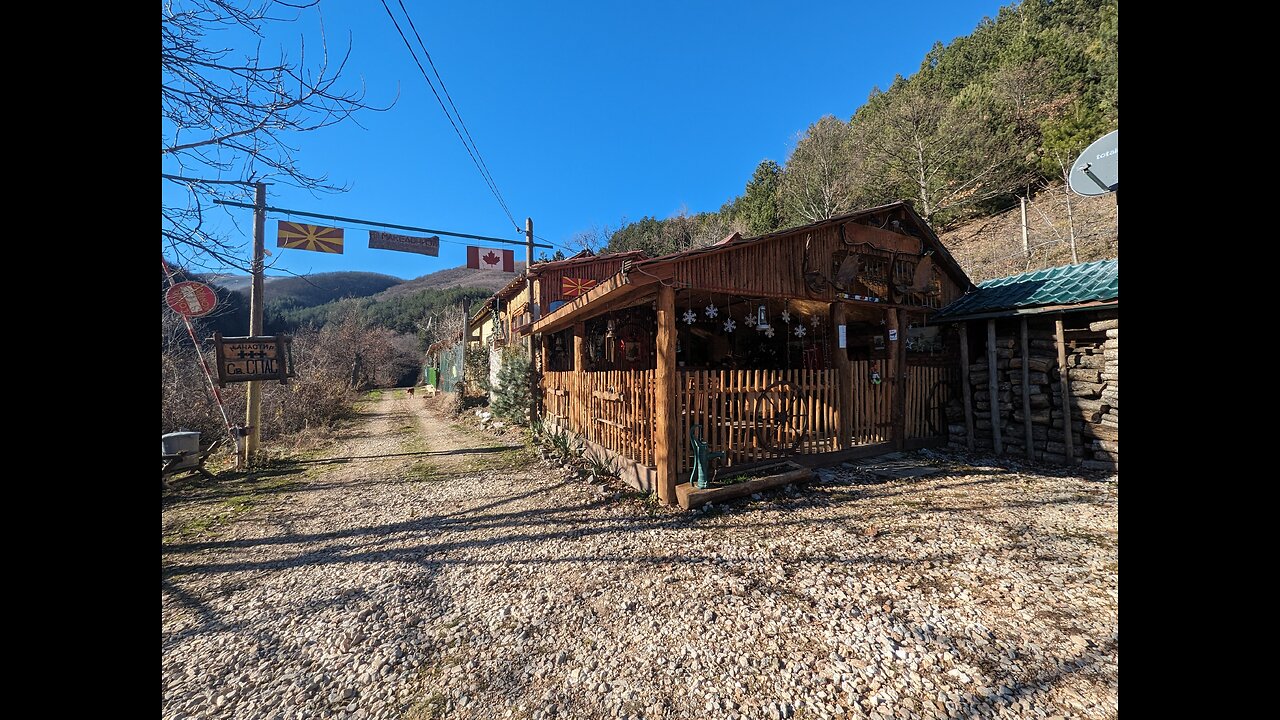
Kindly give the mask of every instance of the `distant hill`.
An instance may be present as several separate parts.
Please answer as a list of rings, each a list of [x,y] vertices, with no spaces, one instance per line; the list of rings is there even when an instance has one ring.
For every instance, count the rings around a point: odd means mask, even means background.
[[[426,290],[445,290],[455,288],[478,288],[488,290],[492,293],[504,287],[525,270],[526,263],[517,260],[515,264],[515,273],[500,273],[475,270],[462,266],[442,270],[400,283],[381,292],[374,296],[376,300],[386,300],[414,294]]]
[[[374,295],[404,282],[401,278],[383,274],[366,272],[345,271],[321,273],[305,276],[265,277],[267,303],[275,305],[293,307],[312,307],[344,298],[356,298]],[[227,289],[247,295],[250,289],[250,278],[246,276],[220,275],[204,275],[205,280]]]

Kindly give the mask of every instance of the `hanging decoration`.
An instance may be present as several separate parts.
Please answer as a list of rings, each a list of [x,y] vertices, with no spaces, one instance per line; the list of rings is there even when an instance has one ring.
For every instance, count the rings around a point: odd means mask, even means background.
[[[806,328],[802,325],[797,325],[794,331],[796,336],[802,338],[806,333]]]
[[[705,308],[705,312],[708,319],[712,319],[718,316],[718,308],[714,304],[710,304]]]
[[[724,324],[725,331],[731,333],[735,331],[736,325],[735,321],[731,318],[727,318]]]
[[[758,330],[763,330],[769,328],[769,325],[766,305],[762,304],[758,306],[757,315],[757,321],[756,326]]]
[[[688,309],[683,316],[683,320],[688,324],[693,324],[697,318],[696,313],[692,309]]]
[[[813,315],[810,319],[811,325],[816,328],[820,325],[821,319],[820,315]]]
[[[784,309],[780,316],[783,322],[790,325],[791,319],[791,315],[787,309]]]
[[[755,314],[749,314],[745,317],[744,324],[749,327],[754,327],[756,324],[756,318]]]
[[[771,326],[766,326],[764,330],[765,337],[772,338],[775,336],[775,329]]]

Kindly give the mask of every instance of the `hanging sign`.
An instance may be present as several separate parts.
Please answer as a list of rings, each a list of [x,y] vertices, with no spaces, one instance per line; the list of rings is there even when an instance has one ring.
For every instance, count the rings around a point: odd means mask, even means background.
[[[291,335],[236,337],[224,337],[215,333],[216,359],[219,386],[231,382],[240,382],[277,379],[282,384],[287,384],[287,377],[295,377],[291,352]]]
[[[278,247],[338,254],[343,254],[344,229],[279,221],[278,226],[277,243]]]
[[[838,326],[838,348],[847,348],[847,329],[846,325],[842,324]]]
[[[381,249],[422,254],[432,256],[438,256],[440,239],[438,236],[423,237],[392,234],[378,231],[369,231],[369,242],[368,247],[372,249]]]
[[[175,312],[188,318],[206,315],[217,306],[216,293],[207,285],[199,282],[187,281],[175,284],[166,291],[165,298],[167,305]]]
[[[898,340],[898,329],[889,329],[888,333],[889,337],[889,341],[894,342]]]
[[[510,273],[515,273],[514,250],[497,250],[472,246],[467,246],[467,267],[473,269],[489,270]]]

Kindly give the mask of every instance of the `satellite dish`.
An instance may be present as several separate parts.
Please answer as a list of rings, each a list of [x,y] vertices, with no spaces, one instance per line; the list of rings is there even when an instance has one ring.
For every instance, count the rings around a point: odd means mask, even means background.
[[[1118,184],[1118,129],[1095,141],[1086,148],[1072,166],[1069,176],[1069,187],[1076,193],[1085,196],[1096,196],[1116,191]]]

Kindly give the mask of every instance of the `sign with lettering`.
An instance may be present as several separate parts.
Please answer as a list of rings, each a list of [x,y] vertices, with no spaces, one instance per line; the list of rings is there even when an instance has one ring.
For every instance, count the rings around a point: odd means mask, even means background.
[[[372,249],[381,249],[415,253],[431,256],[439,256],[439,236],[424,237],[401,235],[370,230],[368,247]]]
[[[286,335],[241,337],[223,337],[218,333],[214,339],[216,345],[218,381],[220,386],[230,382],[243,382],[257,380],[278,380],[282,384],[287,384],[287,378],[295,376],[291,353],[291,337]]]
[[[169,307],[176,312],[186,317],[197,317],[205,315],[212,311],[217,305],[216,293],[209,286],[199,282],[188,281],[177,283],[171,286],[166,293],[165,298]]]

